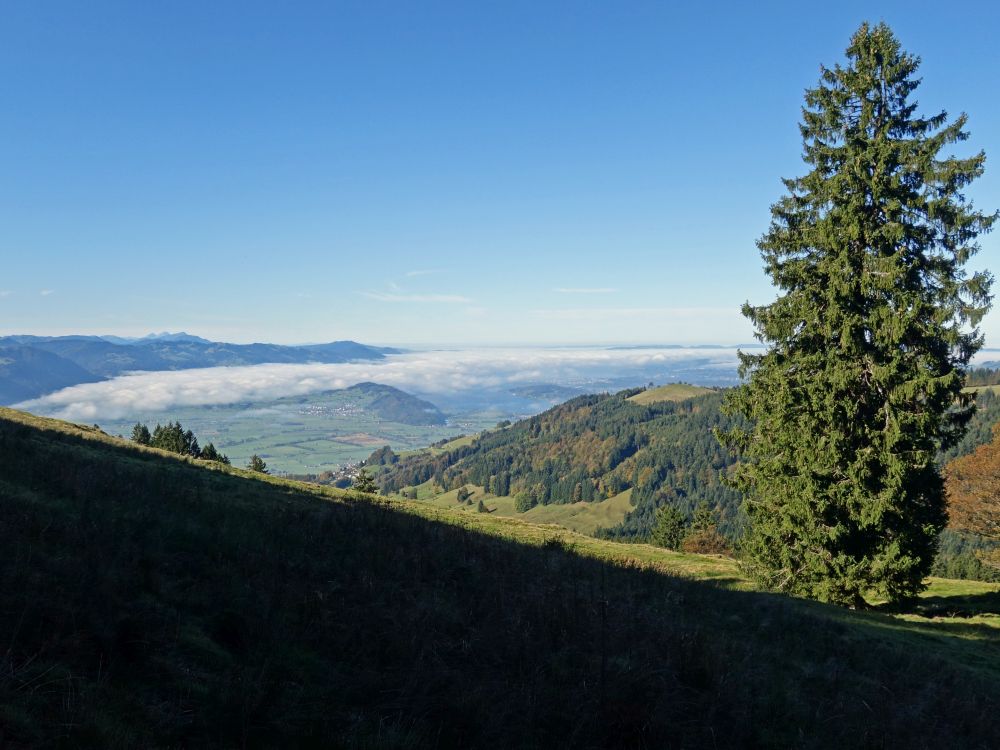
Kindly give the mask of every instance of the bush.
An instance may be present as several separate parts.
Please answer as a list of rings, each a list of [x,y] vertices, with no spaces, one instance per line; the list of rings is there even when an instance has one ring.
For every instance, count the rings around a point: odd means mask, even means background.
[[[516,512],[523,513],[535,507],[536,503],[535,499],[531,493],[525,492],[520,492],[515,497],[514,507]]]
[[[718,532],[716,528],[713,526],[706,529],[694,530],[685,537],[680,546],[681,550],[688,553],[705,554],[716,554],[732,556],[732,549],[728,540]]]

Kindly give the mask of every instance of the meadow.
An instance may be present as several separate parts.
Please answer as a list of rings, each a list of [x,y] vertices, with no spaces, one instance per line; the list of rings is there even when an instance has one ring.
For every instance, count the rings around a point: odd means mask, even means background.
[[[600,528],[610,528],[620,523],[632,508],[631,499],[632,490],[628,489],[611,498],[601,501],[538,505],[525,512],[515,510],[515,498],[508,496],[496,496],[475,485],[466,485],[463,489],[470,493],[465,503],[458,500],[459,488],[444,492],[431,481],[414,487],[417,494],[417,499],[435,507],[452,510],[459,513],[478,513],[478,502],[483,501],[488,513],[507,518],[517,518],[536,524],[554,524],[581,534],[592,535]],[[399,493],[391,495],[395,499],[406,499]]]

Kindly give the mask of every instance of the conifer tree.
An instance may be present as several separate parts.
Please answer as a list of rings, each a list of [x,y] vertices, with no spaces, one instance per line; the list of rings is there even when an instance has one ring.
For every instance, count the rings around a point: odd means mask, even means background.
[[[148,427],[144,424],[140,423],[136,423],[133,428],[131,434],[130,439],[138,444],[147,446],[150,445],[152,437]]]
[[[204,460],[213,461],[229,465],[231,463],[227,455],[220,453],[211,441],[201,450],[199,457]]]
[[[741,375],[746,382],[728,398],[729,410],[748,417],[752,427],[720,436],[742,456],[735,482],[743,492],[751,529],[744,548],[749,571],[770,587],[846,605],[863,606],[866,593],[896,601],[921,591],[945,518],[944,493],[934,454],[960,438],[973,406],[962,393],[965,368],[984,340],[976,327],[989,306],[991,275],[964,271],[967,260],[978,250],[977,235],[989,230],[997,216],[976,211],[961,190],[983,172],[984,153],[962,158],[941,155],[946,146],[966,139],[964,114],[949,123],[945,112],[921,117],[911,95],[918,85],[918,59],[903,51],[888,26],[863,24],[850,41],[846,65],[822,70],[819,84],[806,92],[801,129],[808,174],[783,181],[789,193],[772,206],[771,227],[758,243],[767,271],[781,294],[770,305],[742,307],[766,348],[764,354],[741,353]]]
[[[248,470],[260,473],[268,474],[269,472],[267,468],[266,463],[259,455],[253,454],[249,460],[247,466]]]
[[[373,494],[378,494],[378,487],[373,477],[369,474],[365,468],[361,468],[359,471],[352,484],[352,489],[362,493]]]
[[[664,505],[657,511],[655,525],[651,537],[651,541],[654,545],[674,550],[679,549],[687,531],[687,522],[683,514],[672,505]]]

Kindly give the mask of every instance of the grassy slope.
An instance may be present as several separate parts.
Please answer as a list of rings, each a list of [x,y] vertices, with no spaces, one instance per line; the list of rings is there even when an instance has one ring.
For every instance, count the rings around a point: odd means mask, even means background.
[[[672,401],[677,402],[682,401],[712,392],[713,389],[681,383],[673,383],[645,390],[629,398],[628,400],[641,405],[646,405],[666,401]]]
[[[477,512],[479,499],[483,500],[490,513],[503,517],[520,519],[533,524],[554,524],[582,534],[591,535],[599,528],[609,528],[621,522],[632,508],[630,489],[603,501],[539,505],[523,513],[515,511],[515,498],[508,496],[498,496],[484,492],[483,488],[473,485],[466,486],[471,492],[472,505],[457,504],[458,489],[440,493],[432,481],[417,487],[417,498],[440,508],[453,509],[460,512]]]
[[[448,451],[464,446],[471,445],[477,436],[477,434],[469,434],[449,441],[441,445],[422,446],[414,449],[399,451],[396,453],[401,457],[408,457],[420,455],[439,455]]]
[[[1,410],[0,423],[0,744],[114,747],[346,745],[367,746],[624,746],[988,747],[1000,742],[995,716],[1000,704],[1000,646],[996,587],[939,580],[920,605],[906,613],[853,613],[747,590],[730,560],[672,553],[642,545],[622,545],[490,514],[458,513],[426,503],[353,499],[337,492],[203,465],[134,447],[90,430]]]

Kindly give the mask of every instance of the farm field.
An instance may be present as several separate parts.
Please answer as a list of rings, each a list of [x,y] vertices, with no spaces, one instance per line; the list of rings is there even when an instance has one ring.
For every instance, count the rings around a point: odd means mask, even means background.
[[[378,447],[389,445],[396,451],[414,450],[443,439],[465,433],[475,433],[496,425],[497,415],[491,411],[450,414],[444,425],[413,425],[384,420],[371,408],[371,399],[363,394],[332,391],[326,393],[261,402],[249,402],[227,405],[179,407],[166,412],[139,413],[128,418],[102,422],[99,427],[110,434],[128,436],[136,421],[145,423],[152,429],[155,424],[177,421],[194,432],[202,444],[212,442],[237,465],[243,466],[253,453],[263,457],[272,471],[291,474],[317,474],[364,460]]]

